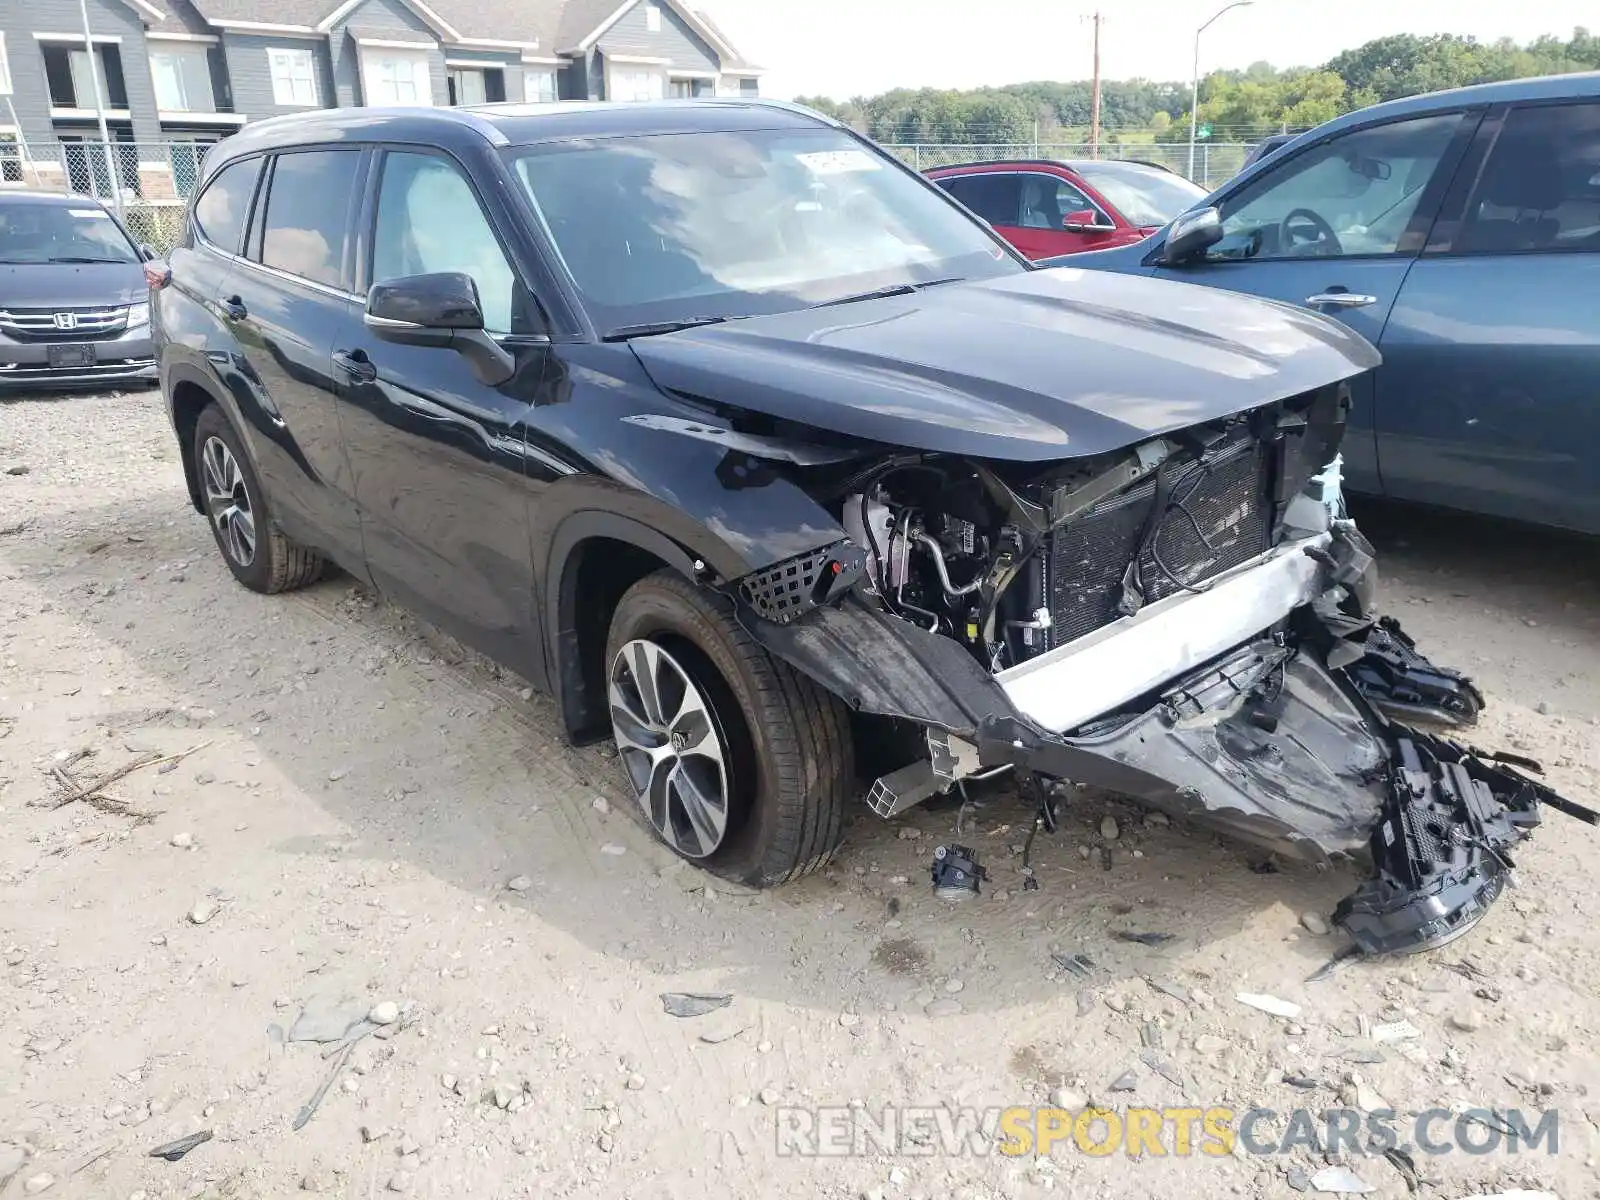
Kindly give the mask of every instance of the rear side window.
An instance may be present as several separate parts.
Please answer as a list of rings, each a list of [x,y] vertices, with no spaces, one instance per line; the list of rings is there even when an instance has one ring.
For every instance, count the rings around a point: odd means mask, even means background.
[[[236,253],[248,218],[250,203],[261,168],[262,159],[254,158],[228,164],[212,179],[195,203],[194,220],[204,238],[217,247],[232,253]]]
[[[355,150],[300,152],[280,155],[275,162],[266,199],[261,252],[262,263],[305,279],[332,286],[341,285],[350,209],[361,154]]]
[[[1459,253],[1504,253],[1600,250],[1600,104],[1589,102],[1513,109],[1507,116],[1488,159],[1454,249]]]
[[[937,183],[982,219],[992,225],[1016,226],[1018,222],[1021,205],[1021,179],[1016,173],[983,173],[938,179]]]

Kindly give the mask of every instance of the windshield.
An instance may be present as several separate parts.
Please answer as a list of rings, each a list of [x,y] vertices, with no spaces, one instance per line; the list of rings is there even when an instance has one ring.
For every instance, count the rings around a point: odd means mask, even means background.
[[[1178,175],[1160,169],[1112,162],[1078,165],[1078,173],[1133,225],[1142,227],[1163,226],[1208,194],[1205,190]]]
[[[0,263],[91,262],[138,262],[137,255],[127,236],[106,211],[91,202],[81,206],[28,202],[0,206]]]
[[[788,129],[573,140],[512,151],[515,172],[535,204],[596,325],[603,330],[651,322],[748,316],[791,310],[878,289],[1017,273],[1027,269],[933,188],[836,129]]]

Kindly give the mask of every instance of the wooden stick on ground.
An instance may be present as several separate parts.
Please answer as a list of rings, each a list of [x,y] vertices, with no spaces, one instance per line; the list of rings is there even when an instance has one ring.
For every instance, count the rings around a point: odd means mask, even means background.
[[[104,796],[104,788],[134,772],[145,767],[180,761],[210,746],[213,740],[208,740],[185,751],[166,756],[146,757],[125,765],[86,786],[74,782],[58,768],[51,769],[68,789],[68,794],[58,799],[51,807],[59,808],[78,801],[92,802],[90,798],[97,795]]]

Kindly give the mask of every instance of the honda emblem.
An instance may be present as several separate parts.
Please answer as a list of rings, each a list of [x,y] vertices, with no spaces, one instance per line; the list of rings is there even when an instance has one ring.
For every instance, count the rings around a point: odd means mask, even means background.
[[[72,330],[77,328],[78,320],[75,313],[68,312],[54,313],[53,317],[55,328],[62,330]]]

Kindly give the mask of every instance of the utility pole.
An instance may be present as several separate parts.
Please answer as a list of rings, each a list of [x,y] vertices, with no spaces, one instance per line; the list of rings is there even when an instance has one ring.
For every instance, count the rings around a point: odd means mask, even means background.
[[[1093,64],[1090,131],[1090,152],[1092,158],[1099,158],[1101,111],[1101,89],[1100,32],[1103,15],[1097,11],[1091,17],[1093,29]]]
[[[1225,14],[1236,8],[1250,6],[1254,0],[1234,0],[1218,11],[1195,31],[1191,98],[1190,129],[1188,153],[1188,176],[1193,182],[1195,174],[1195,155],[1198,127],[1198,91],[1200,80],[1200,38],[1207,28]]]
[[[85,49],[92,82],[102,150],[115,210],[119,219],[123,219],[122,191],[116,165],[113,161],[105,110],[105,104],[98,61],[92,36],[87,7],[87,0],[79,0],[80,13],[85,39]],[[92,185],[92,167],[90,171]]]

